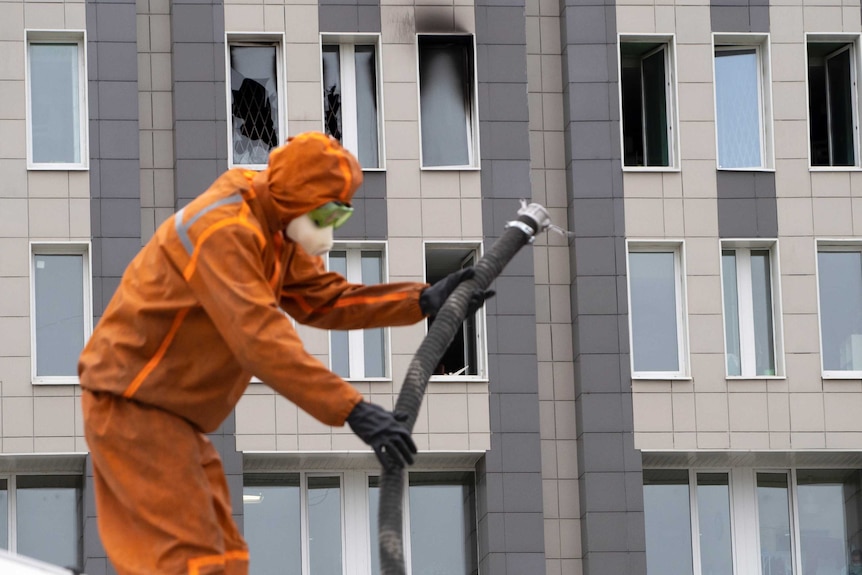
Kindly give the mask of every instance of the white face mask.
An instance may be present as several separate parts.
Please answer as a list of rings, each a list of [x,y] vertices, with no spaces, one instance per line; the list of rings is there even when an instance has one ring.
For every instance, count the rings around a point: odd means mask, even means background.
[[[328,252],[333,247],[333,227],[329,226],[321,228],[317,226],[307,213],[296,218],[289,223],[286,230],[288,238],[301,246],[309,255],[319,256]]]

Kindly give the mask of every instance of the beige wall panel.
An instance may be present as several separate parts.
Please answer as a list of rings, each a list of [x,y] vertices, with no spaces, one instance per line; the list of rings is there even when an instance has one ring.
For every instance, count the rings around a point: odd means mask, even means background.
[[[37,239],[64,239],[69,237],[70,231],[69,200],[65,199],[46,199],[37,198],[29,200],[29,232],[31,237]]]
[[[852,235],[853,231],[852,210],[851,198],[836,198],[814,197],[813,202],[813,220],[814,234],[819,237],[832,236],[846,237]]]
[[[791,432],[822,432],[825,428],[823,394],[817,393],[790,393],[789,397],[790,401],[790,412]]]
[[[226,32],[265,32],[264,19],[263,5],[232,4],[224,4],[225,24],[225,28]],[[298,36],[295,41],[301,41]]]
[[[48,29],[61,30],[65,28],[65,12],[63,3],[36,3],[26,2],[24,8],[24,26],[28,29]]]
[[[681,173],[682,189],[682,193],[685,198],[717,198],[716,167],[715,158],[703,160],[687,160]]]
[[[825,427],[827,432],[862,432],[862,419],[859,415],[862,411],[862,394],[857,393],[827,393],[823,394]]]
[[[617,32],[621,34],[637,34],[652,33],[656,31],[656,18],[655,7],[651,5],[638,5],[634,6],[617,4],[616,22]]]

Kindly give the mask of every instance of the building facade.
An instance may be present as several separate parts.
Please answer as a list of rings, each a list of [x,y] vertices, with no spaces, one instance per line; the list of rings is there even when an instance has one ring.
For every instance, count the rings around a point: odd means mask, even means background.
[[[128,262],[161,224],[231,166],[263,168],[269,150],[293,133],[326,130],[358,155],[366,177],[326,264],[355,282],[431,281],[472,262],[499,236],[524,197],[543,204],[571,236],[549,233],[519,253],[494,284],[498,294],[462,329],[432,378],[413,435],[421,452],[405,493],[405,549],[409,573],[595,575],[848,573],[862,540],[862,218],[862,163],[858,77],[862,71],[862,8],[856,0],[667,0],[588,1],[550,0],[162,0],[65,2],[13,0],[0,5],[0,273],[0,547],[100,574],[114,572],[99,541],[75,367],[77,355],[109,301]],[[211,438],[223,457],[237,518],[252,548],[252,573],[361,574],[379,573],[376,545],[377,466],[374,457],[349,430],[325,427],[255,380],[233,414]],[[391,408],[426,325],[335,333],[296,325],[308,350],[376,402]]]

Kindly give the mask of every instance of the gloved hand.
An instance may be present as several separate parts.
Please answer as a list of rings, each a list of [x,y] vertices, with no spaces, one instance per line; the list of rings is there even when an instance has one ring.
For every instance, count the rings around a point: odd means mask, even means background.
[[[413,464],[413,455],[418,451],[408,431],[401,423],[407,420],[406,414],[394,414],[375,404],[363,401],[356,405],[347,418],[347,422],[355,434],[372,447],[380,462],[384,468],[402,468],[407,464]]]
[[[420,307],[424,315],[434,317],[447,299],[462,281],[473,278],[475,272],[471,266],[452,273],[422,291],[419,300]],[[485,300],[494,296],[496,291],[490,290],[484,291],[477,289],[471,294],[468,306],[467,316],[472,315],[484,304]]]

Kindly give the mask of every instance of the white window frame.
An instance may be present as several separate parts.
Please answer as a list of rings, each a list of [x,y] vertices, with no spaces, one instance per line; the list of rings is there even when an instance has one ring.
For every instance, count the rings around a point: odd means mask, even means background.
[[[856,239],[831,239],[819,240],[815,239],[815,280],[817,292],[817,306],[819,347],[820,351],[821,375],[823,379],[862,379],[862,370],[827,370],[824,365],[822,315],[820,287],[819,252],[823,251],[844,252],[853,252],[862,253],[862,240]]]
[[[690,380],[689,370],[690,366],[688,335],[689,331],[687,310],[688,308],[685,257],[685,240],[646,240],[626,239],[626,273],[628,316],[629,357],[632,379],[651,380]],[[655,372],[645,371],[639,372],[635,370],[634,361],[634,339],[631,308],[631,285],[629,269],[629,257],[631,253],[667,252],[673,250],[674,258],[677,324],[678,355],[680,368],[677,372],[667,371],[659,371]]]
[[[37,376],[36,316],[35,277],[35,255],[82,255],[83,267],[82,273],[83,283],[84,345],[88,340],[93,331],[92,257],[92,248],[90,242],[69,241],[64,242],[56,241],[47,242],[39,241],[30,241],[29,249],[30,285],[30,329],[31,351],[31,380],[33,385],[56,385],[79,384],[79,380],[77,374],[65,376]]]
[[[439,375],[434,373],[430,377],[430,381],[437,382],[456,382],[473,381],[485,382],[489,380],[488,375],[487,332],[486,309],[484,305],[476,312],[476,339],[477,375],[455,374]],[[483,255],[483,244],[476,242],[462,242],[423,240],[423,258],[422,267],[424,276],[427,269],[427,258],[429,248],[434,250],[451,249],[467,251],[472,250],[474,254],[474,265]],[[428,323],[426,319],[425,323],[426,335],[428,330]],[[424,281],[428,281],[426,276]]]
[[[366,377],[364,366],[365,361],[364,350],[364,329],[348,330],[349,352],[349,364],[350,376],[344,379],[348,381],[391,381],[391,329],[382,327],[384,336],[384,377]],[[388,272],[387,241],[365,241],[363,242],[336,242],[331,251],[347,251],[347,280],[352,283],[362,284],[361,267],[361,256],[363,251],[379,251],[381,259],[382,278],[381,283],[388,283]],[[331,370],[332,362],[332,337],[330,332],[328,339],[328,355]],[[329,270],[329,253],[326,253],[326,265]]]
[[[725,34],[713,33],[713,56],[714,116],[716,120],[716,169],[723,171],[755,171],[774,172],[774,143],[771,68],[770,35],[742,33],[736,34]],[[761,166],[739,167],[722,167],[720,163],[719,150],[717,84],[715,76],[715,53],[723,50],[746,49],[755,48],[758,65],[757,75],[758,79],[758,108],[760,112],[760,140]]]
[[[381,49],[380,33],[354,33],[350,34],[320,33],[321,59],[321,78],[323,77],[322,68],[322,46],[337,44],[339,48],[340,79],[342,87],[342,145],[358,157],[358,124],[355,106],[344,106],[344,102],[356,103],[355,45],[373,45],[375,49],[376,92],[377,102],[378,166],[362,167],[363,171],[385,171],[386,155],[385,151],[384,108],[382,82]],[[321,117],[325,123],[324,103],[321,97]],[[325,132],[325,124],[320,131]]]
[[[860,57],[860,42],[862,42],[862,35],[858,34],[830,33],[805,33],[804,43],[804,52],[806,65],[805,82],[807,132],[808,142],[808,159],[810,171],[862,171],[862,151],[860,151],[860,104],[859,79],[862,75],[862,57]],[[853,117],[853,130],[854,164],[849,166],[813,165],[810,135],[812,121],[810,111],[810,81],[807,64],[809,56],[809,48],[810,44],[832,42],[850,44],[852,93],[853,100],[851,106]]]
[[[25,29],[25,59],[26,93],[25,97],[26,105],[26,142],[27,170],[66,171],[84,171],[89,169],[89,139],[88,98],[87,45],[86,30],[69,30]],[[79,132],[80,162],[64,163],[34,162],[33,155],[32,114],[31,103],[30,54],[30,43],[59,43],[63,44],[76,43],[78,47],[78,62]]]
[[[617,82],[619,107],[620,155],[623,172],[677,172],[681,170],[680,163],[678,105],[678,92],[676,46],[675,34],[618,34],[617,41],[617,55],[619,82]],[[623,97],[622,74],[622,46],[626,43],[663,43],[665,51],[665,70],[667,75],[666,96],[668,143],[668,153],[669,159],[668,166],[638,166],[625,164],[625,142],[623,128]],[[643,123],[641,129],[641,137],[646,138]],[[649,52],[651,54],[663,47],[659,47]],[[640,104],[643,105],[643,97]]]
[[[481,168],[480,149],[480,142],[478,94],[478,77],[476,35],[472,33],[418,33],[415,38],[417,102],[419,129],[418,140],[419,150],[420,170],[437,171],[476,171]],[[473,58],[472,85],[470,117],[467,122],[469,163],[462,165],[440,166],[425,166],[422,145],[422,113],[420,74],[419,64],[420,58],[420,37],[444,37],[452,36],[461,38],[470,37]]]
[[[225,76],[227,132],[228,168],[240,167],[255,170],[264,170],[268,164],[253,164],[235,163],[233,159],[233,137],[230,47],[246,45],[274,46],[276,50],[276,67],[279,110],[278,115],[278,145],[282,145],[287,139],[288,130],[287,117],[288,116],[286,90],[285,41],[285,33],[231,32],[225,32]]]
[[[369,478],[380,476],[380,470],[368,471],[359,469],[332,471],[312,471],[292,470],[277,473],[298,474],[300,481],[300,509],[301,563],[303,575],[310,575],[308,493],[307,486],[309,477],[339,477],[341,489],[341,532],[343,567],[343,575],[367,575],[371,570],[371,535],[369,521],[370,513],[377,513],[377,509],[372,509],[369,500]],[[402,495],[402,508],[403,512],[402,533],[405,568],[406,575],[412,575],[410,532],[409,476],[405,476],[405,488]],[[468,472],[473,474],[473,491],[477,494],[476,475],[474,468],[448,468],[411,468],[411,471],[426,473]],[[263,475],[276,470],[260,471],[248,471],[244,474]],[[473,510],[478,522],[478,509]]]
[[[81,479],[81,496],[82,500],[81,505],[82,514],[78,518],[80,522],[79,527],[82,534],[84,530],[83,503],[86,488],[84,484],[83,478],[80,473],[58,472],[33,472],[21,471],[13,473],[4,473],[0,472],[0,480],[7,480],[7,498],[8,504],[7,515],[8,552],[17,553],[18,549],[17,524],[17,478],[21,476],[76,477]],[[79,552],[83,553],[83,549]]]
[[[738,317],[740,340],[740,355],[741,375],[733,376],[727,373],[727,341],[726,324],[722,321],[725,353],[725,372],[727,380],[747,380],[784,379],[783,321],[780,282],[780,260],[777,240],[749,239],[720,240],[719,251],[719,262],[724,250],[735,250],[737,259],[737,291],[739,311]],[[770,286],[772,306],[772,324],[773,332],[775,375],[754,375],[756,371],[754,349],[755,335],[751,278],[750,254],[751,250],[769,250],[770,266]],[[726,317],[728,312],[725,305],[724,281],[721,285],[722,303],[722,318]],[[720,265],[720,273],[723,281],[723,270]]]

